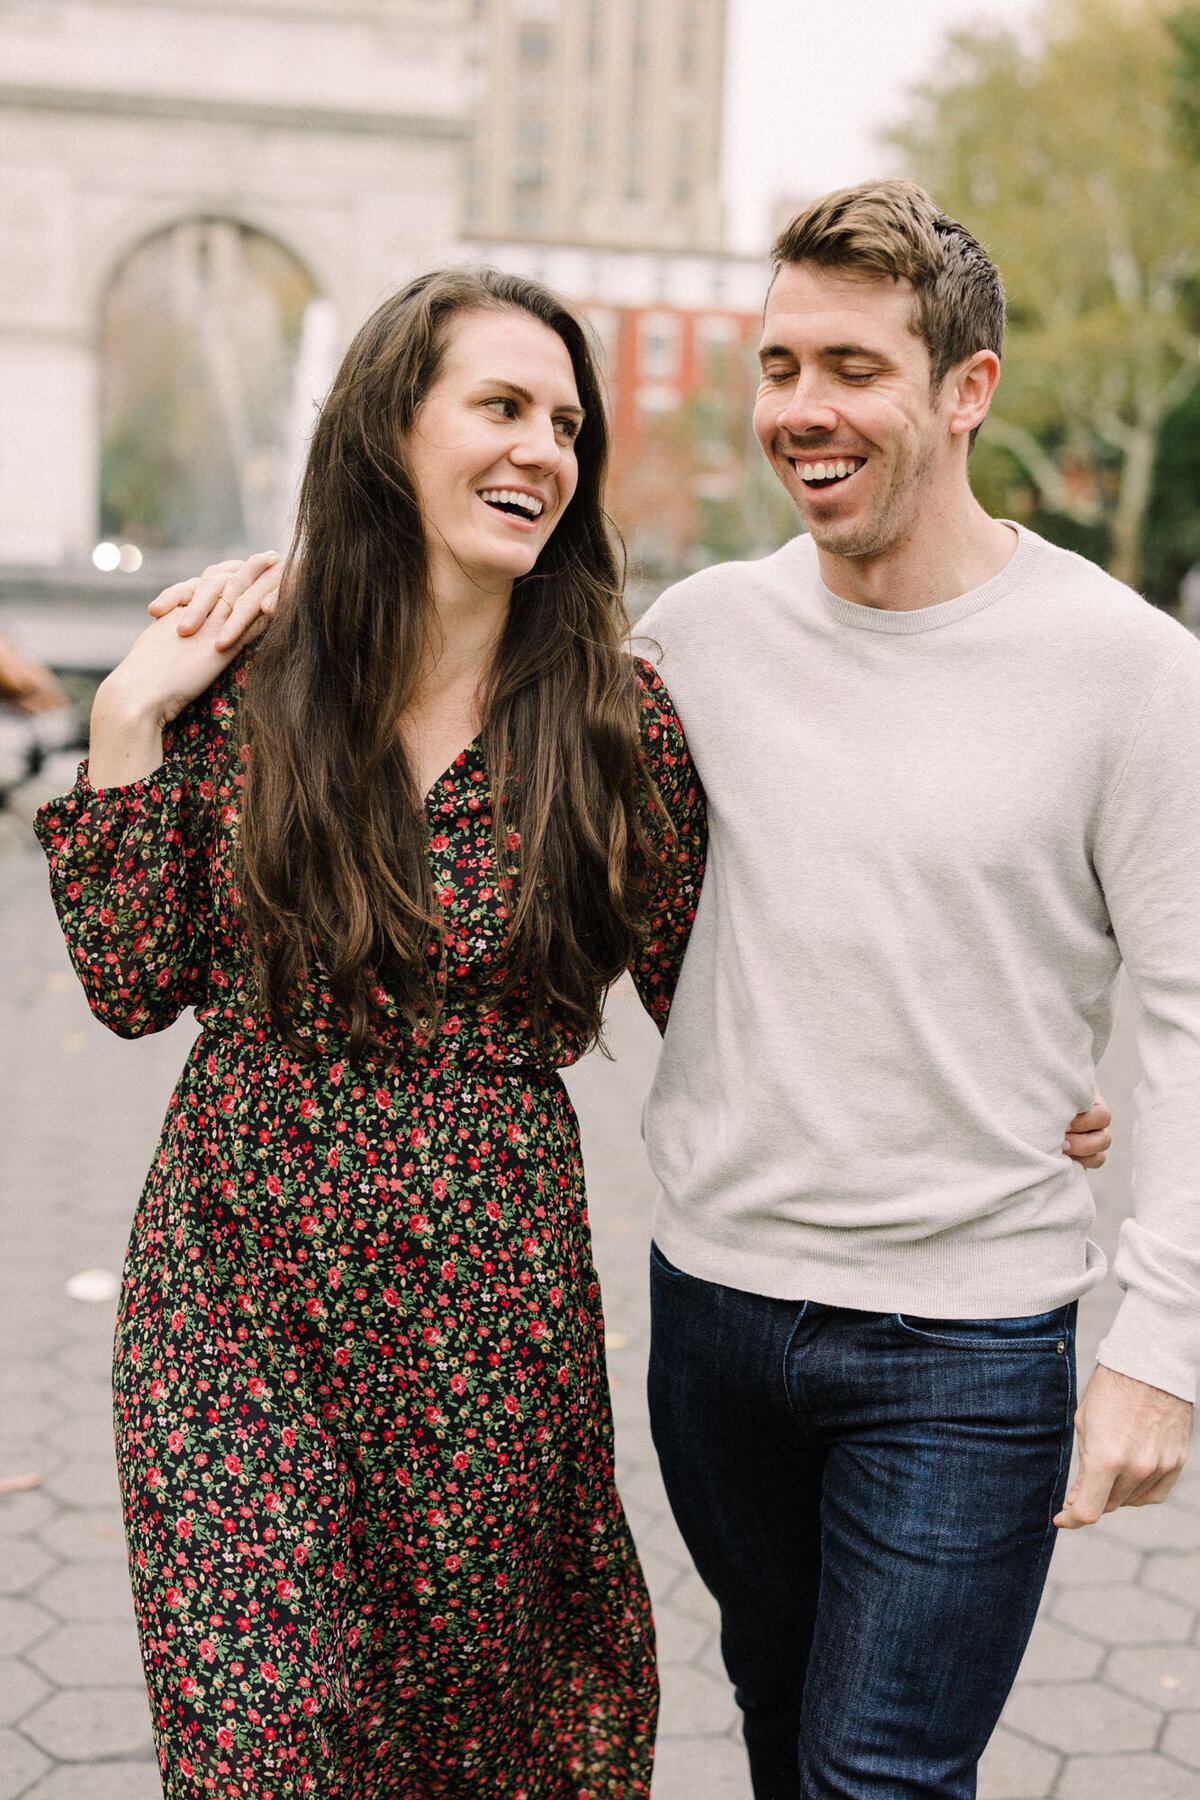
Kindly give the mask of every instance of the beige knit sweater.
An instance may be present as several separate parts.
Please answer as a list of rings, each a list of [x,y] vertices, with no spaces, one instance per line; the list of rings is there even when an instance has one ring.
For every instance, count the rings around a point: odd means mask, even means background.
[[[1104,1276],[1104,1258],[1086,1236],[1094,1213],[1086,1176],[1061,1153],[1064,1125],[1094,1098],[1094,1065],[1109,1035],[1115,978],[1122,960],[1141,1006],[1135,1189],[1115,1268],[1127,1295],[1100,1357],[1108,1365],[1190,1399],[1200,1361],[1200,646],[1180,627],[1087,562],[1022,530],[1014,558],[994,580],[945,604],[897,613],[846,603],[823,587],[812,539],[800,537],[761,562],[709,568],[665,593],[638,627],[638,649],[657,655],[709,798],[709,868],[644,1126],[661,1193],[654,1231],[667,1257],[692,1274],[766,1295],[937,1317],[1015,1316],[1044,1311],[1080,1294]]]

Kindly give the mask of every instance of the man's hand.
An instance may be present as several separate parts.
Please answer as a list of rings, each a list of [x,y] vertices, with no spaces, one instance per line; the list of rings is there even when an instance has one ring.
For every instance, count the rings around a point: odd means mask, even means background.
[[[1090,1110],[1076,1116],[1068,1126],[1063,1145],[1064,1154],[1089,1169],[1097,1169],[1104,1165],[1107,1151],[1111,1148],[1112,1141],[1111,1132],[1112,1114],[1102,1095],[1098,1093]]]
[[[1098,1365],[1076,1414],[1080,1461],[1077,1476],[1054,1523],[1060,1528],[1071,1529],[1096,1522],[1101,1516],[1122,1506],[1155,1504],[1167,1498],[1185,1463],[1191,1438],[1193,1405],[1163,1390]]]

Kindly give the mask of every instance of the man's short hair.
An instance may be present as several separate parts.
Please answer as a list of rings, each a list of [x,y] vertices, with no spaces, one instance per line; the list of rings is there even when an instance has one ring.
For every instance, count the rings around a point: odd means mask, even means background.
[[[962,225],[942,211],[923,189],[907,179],[878,180],[837,191],[814,202],[790,221],[771,247],[772,280],[785,265],[806,263],[833,269],[859,270],[878,277],[907,280],[916,293],[912,328],[927,346],[935,389],[952,367],[983,348],[1001,355],[1005,321],[1005,296],[999,272],[981,245]]]

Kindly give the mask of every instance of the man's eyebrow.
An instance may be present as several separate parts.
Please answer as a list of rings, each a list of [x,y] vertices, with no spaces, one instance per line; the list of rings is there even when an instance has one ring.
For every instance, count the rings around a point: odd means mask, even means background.
[[[481,378],[480,386],[505,389],[528,405],[536,404],[534,395],[528,390],[504,378]],[[567,413],[582,419],[586,416],[584,407],[571,403],[564,403],[552,410],[559,413]]]
[[[842,360],[856,357],[884,367],[890,360],[883,352],[866,346],[850,343],[835,343],[823,347],[818,354],[821,358],[829,360]],[[764,363],[775,358],[794,359],[794,353],[788,346],[779,344],[763,345],[758,352],[760,362]]]

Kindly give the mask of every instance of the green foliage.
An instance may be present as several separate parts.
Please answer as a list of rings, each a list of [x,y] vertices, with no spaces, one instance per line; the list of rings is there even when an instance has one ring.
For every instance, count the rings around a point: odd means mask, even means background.
[[[1194,157],[1200,158],[1200,6],[1188,6],[1167,18],[1166,25],[1175,45],[1176,54],[1168,66],[1172,103],[1179,135],[1187,151]]]
[[[1159,435],[1199,377],[1195,284],[1200,270],[1200,168],[1183,150],[1177,118],[1179,46],[1200,41],[1168,32],[1162,0],[1049,0],[1032,46],[1006,30],[957,33],[950,41],[935,81],[917,93],[911,121],[895,135],[916,178],[982,239],[1002,270],[1010,297],[1010,333],[1001,388],[981,441],[1007,452],[1026,491],[1027,517],[1041,516],[1061,538],[1068,530],[1125,579],[1138,582]],[[1005,476],[994,460],[980,475],[994,488]]]
[[[1145,537],[1145,589],[1154,599],[1173,599],[1188,568],[1200,562],[1200,388],[1196,389],[1165,422],[1160,438],[1152,498],[1148,509]]]

